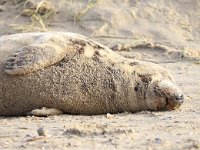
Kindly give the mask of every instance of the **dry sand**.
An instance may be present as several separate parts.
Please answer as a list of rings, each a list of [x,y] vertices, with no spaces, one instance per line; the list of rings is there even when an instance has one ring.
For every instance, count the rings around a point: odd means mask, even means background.
[[[112,48],[125,57],[140,59],[157,63],[171,70],[178,84],[185,94],[185,102],[181,108],[175,111],[161,112],[152,112],[144,111],[133,114],[129,113],[100,115],[98,116],[75,116],[69,115],[53,116],[45,118],[33,117],[0,117],[0,149],[150,149],[200,149],[200,62],[200,1],[196,0],[151,0],[147,1],[143,0],[99,0],[93,1],[69,0],[47,1],[46,9],[41,10],[40,15],[44,13],[51,12],[55,14],[52,20],[47,19],[39,22],[34,20],[32,15],[32,23],[29,15],[23,9],[34,10],[34,3],[27,3],[25,6],[23,0],[5,0],[0,0],[0,35],[4,35],[13,33],[33,31],[68,31],[83,34],[92,38]],[[43,18],[52,16],[44,14]],[[33,0],[33,2],[42,2],[39,0]],[[36,17],[39,14],[35,13]]]

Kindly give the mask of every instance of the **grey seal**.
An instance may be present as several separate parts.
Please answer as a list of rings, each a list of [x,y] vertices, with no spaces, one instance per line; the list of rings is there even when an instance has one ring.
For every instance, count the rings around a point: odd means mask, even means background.
[[[0,37],[0,115],[7,116],[25,115],[30,114],[40,116],[66,113],[71,114],[93,115],[100,114],[125,112],[123,111],[134,112],[144,110],[150,110],[154,111],[175,109],[181,105],[183,101],[183,93],[176,85],[172,76],[168,70],[156,64],[133,59],[126,58],[120,55],[103,45],[84,36],[75,33],[55,32],[48,32],[44,33],[25,33],[9,35]]]

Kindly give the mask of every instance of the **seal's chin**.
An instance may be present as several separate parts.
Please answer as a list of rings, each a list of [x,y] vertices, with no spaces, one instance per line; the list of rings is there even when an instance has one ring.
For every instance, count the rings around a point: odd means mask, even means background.
[[[165,109],[168,110],[173,110],[179,108],[181,105],[181,103],[170,100],[167,98],[166,97],[166,102]]]
[[[182,105],[183,101],[183,95],[182,98],[177,100],[178,99],[173,98],[175,97],[169,97],[171,98],[165,97],[164,99],[164,97],[161,99],[157,99],[157,101],[153,104],[155,104],[154,106],[154,110],[159,111],[165,111],[174,110],[178,108]]]
[[[178,100],[166,98],[166,101],[165,110],[174,110],[178,108],[182,105],[183,101],[183,99]]]
[[[172,81],[168,80],[163,80],[159,82],[158,83],[154,89],[155,97],[157,96],[157,100],[156,98],[155,103],[157,106],[157,110],[173,110],[180,107],[184,100],[184,97],[182,92]]]

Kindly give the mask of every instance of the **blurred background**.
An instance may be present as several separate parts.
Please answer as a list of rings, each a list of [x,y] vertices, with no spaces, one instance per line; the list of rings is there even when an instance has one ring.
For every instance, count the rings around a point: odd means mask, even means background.
[[[0,35],[5,35],[15,33],[28,32],[63,31],[79,33],[85,35],[102,43],[116,50],[129,50],[137,45],[141,45],[144,47],[149,47],[151,48],[160,45],[155,48],[171,48],[179,50],[183,53],[172,57],[178,57],[181,55],[192,57],[200,57],[200,1],[196,0],[135,0],[0,0]]]

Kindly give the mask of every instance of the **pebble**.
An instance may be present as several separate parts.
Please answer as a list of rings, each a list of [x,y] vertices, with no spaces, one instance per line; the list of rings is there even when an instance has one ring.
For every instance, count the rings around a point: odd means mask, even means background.
[[[159,138],[155,138],[155,141],[157,144],[161,144],[161,139]]]
[[[37,132],[39,136],[47,136],[47,130],[46,130],[42,127],[40,128],[38,128]]]
[[[107,113],[106,116],[107,120],[108,119],[114,118],[112,117],[114,116],[109,113]]]

